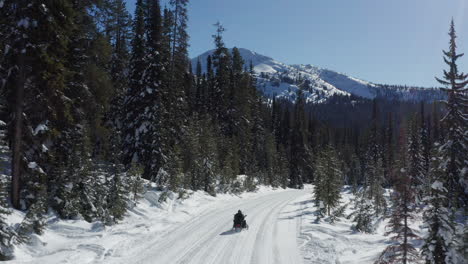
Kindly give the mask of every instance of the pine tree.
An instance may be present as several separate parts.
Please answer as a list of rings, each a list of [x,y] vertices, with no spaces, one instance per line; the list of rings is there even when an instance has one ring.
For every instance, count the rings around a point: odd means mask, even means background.
[[[39,179],[35,177],[30,167],[35,163],[45,174],[49,169],[46,163],[48,154],[47,150],[52,147],[53,140],[58,137],[71,120],[69,108],[69,101],[64,94],[65,86],[65,78],[67,71],[65,67],[68,37],[73,25],[73,11],[69,1],[63,1],[51,3],[45,3],[22,1],[5,1],[2,9],[6,10],[7,19],[12,23],[5,33],[9,37],[5,40],[10,48],[4,60],[6,67],[13,70],[8,77],[6,85],[8,108],[11,119],[7,120],[10,128],[13,154],[12,167],[12,203],[15,208],[20,208],[20,193],[30,193],[34,190],[27,190],[25,184],[29,181],[38,183]],[[30,187],[35,184],[26,184]]]
[[[212,59],[215,72],[214,81],[212,89],[212,109],[211,110],[218,122],[220,122],[223,134],[227,135],[231,134],[225,121],[228,121],[228,108],[229,104],[228,102],[229,98],[230,76],[232,68],[232,61],[230,52],[225,46],[222,35],[225,29],[219,22],[214,25],[216,28],[216,33],[213,37],[216,48]]]
[[[422,248],[422,252],[427,264],[434,264],[457,263],[456,245],[454,239],[456,235],[455,230],[455,226],[450,208],[448,207],[450,203],[448,190],[443,183],[446,182],[446,173],[444,170],[442,165],[444,162],[443,158],[435,151],[434,151],[431,162],[430,173],[432,183],[430,192],[425,199],[426,206],[424,210],[424,220],[425,224],[428,229],[428,233],[424,240],[424,244]]]
[[[111,101],[111,106],[106,118],[113,133],[112,137],[109,141],[115,140],[116,135],[118,141],[122,142],[122,132],[125,120],[124,119],[124,99],[129,83],[129,75],[128,66],[130,58],[129,50],[129,46],[131,31],[131,19],[130,15],[126,9],[124,0],[110,0],[108,10],[109,21],[105,30],[112,46],[112,56],[110,68],[112,82],[114,90]]]
[[[422,198],[424,189],[424,178],[423,163],[422,148],[420,140],[419,132],[419,128],[416,122],[416,118],[413,118],[410,125],[411,125],[409,136],[407,151],[408,155],[408,176],[411,180],[410,183],[413,189],[416,193],[415,200],[416,198],[416,204],[419,204]]]
[[[386,206],[384,197],[383,196],[384,192],[383,187],[383,169],[382,162],[381,147],[378,140],[379,136],[378,131],[378,112],[377,101],[378,100],[374,99],[373,104],[371,127],[369,133],[366,167],[365,172],[365,186],[364,191],[368,197],[374,201],[375,211],[376,214],[382,214]]]
[[[72,155],[67,165],[63,163],[59,162],[55,162],[56,168],[51,172],[52,178],[51,182],[49,185],[54,187],[50,190],[50,194],[52,198],[52,202],[51,206],[59,214],[61,218],[66,219],[73,219],[77,217],[80,212],[79,201],[76,193],[73,189],[78,181],[77,176],[75,172],[79,165],[78,163],[79,159],[73,159],[77,157]]]
[[[166,162],[167,146],[167,142],[163,140],[166,121],[164,118],[167,114],[162,99],[167,91],[164,86],[164,74],[162,62],[163,55],[161,54],[163,42],[162,31],[162,19],[160,5],[158,0],[152,0],[147,2],[145,7],[142,1],[138,1],[136,11],[135,34],[133,42],[133,52],[131,62],[132,66],[131,81],[129,90],[126,97],[126,109],[128,109],[126,118],[128,126],[125,138],[126,143],[124,147],[128,146],[129,150],[124,157],[127,165],[133,162],[138,162],[144,166],[144,177],[147,179],[155,179],[161,166]]]
[[[184,122],[187,104],[186,93],[188,89],[185,80],[190,77],[189,70],[188,45],[189,38],[187,31],[188,14],[187,11],[188,0],[171,0],[173,21],[171,33],[171,54],[170,69],[169,73],[170,77],[169,87],[171,87],[170,92],[170,97],[172,101],[170,109],[171,117],[175,121],[172,128],[176,134],[182,130],[182,126]]]
[[[9,176],[10,155],[8,147],[6,143],[6,124],[0,120],[0,260],[10,260],[13,256],[13,250],[11,242],[12,238],[15,234],[13,230],[10,225],[6,221],[6,216],[10,214],[10,207],[8,201],[9,196],[8,194]]]
[[[342,173],[339,169],[337,155],[333,147],[329,145],[327,145],[318,156],[316,167],[317,168],[315,182],[314,195],[316,203],[324,213],[330,216],[331,210],[339,205],[341,197],[342,179]]]
[[[396,184],[393,195],[393,205],[391,218],[388,225],[386,226],[390,228],[386,235],[393,233],[394,235],[391,239],[395,242],[386,248],[379,258],[375,263],[380,264],[401,263],[405,264],[418,262],[420,258],[417,251],[410,240],[417,239],[419,238],[410,226],[410,222],[413,218],[413,212],[415,200],[415,194],[414,187],[411,183],[410,171],[402,170],[398,173]]]
[[[293,124],[291,133],[290,160],[290,170],[291,174],[290,176],[291,180],[290,183],[292,188],[303,188],[303,184],[305,176],[305,161],[308,160],[307,156],[309,155],[306,132],[307,128],[305,121],[305,106],[306,104],[304,95],[301,90],[299,90],[296,101],[294,109],[294,113]]]
[[[467,192],[468,188],[467,170],[468,162],[468,136],[467,132],[468,122],[468,115],[467,111],[468,103],[467,92],[466,88],[468,84],[468,75],[458,71],[457,60],[464,55],[457,53],[456,37],[455,27],[452,19],[449,33],[450,39],[449,51],[444,51],[444,61],[449,66],[449,70],[444,72],[443,80],[436,78],[438,82],[445,86],[442,90],[446,92],[448,96],[448,100],[446,103],[447,109],[447,113],[441,121],[448,127],[447,136],[447,141],[442,146],[442,154],[444,158],[444,168],[446,172],[446,178],[444,186],[448,189],[448,193],[450,200],[450,207],[461,208],[468,206],[468,196]]]
[[[34,201],[27,212],[23,220],[18,227],[16,231],[18,235],[16,238],[18,243],[27,242],[32,234],[36,234],[41,235],[46,225],[45,216],[48,207],[47,200],[47,195],[45,187],[45,183],[38,186],[38,190],[36,192],[36,196]],[[42,174],[42,179],[44,176]]]
[[[279,178],[280,184],[282,188],[285,188],[289,186],[289,175],[290,175],[288,162],[286,153],[285,149],[282,145],[278,145],[278,155],[275,168],[275,171]]]
[[[390,112],[388,115],[388,124],[385,130],[384,137],[384,141],[383,145],[385,146],[383,151],[384,159],[383,157],[384,175],[384,179],[386,186],[392,186],[394,179],[394,171],[395,153],[394,139],[393,116]]]
[[[424,108],[424,104],[425,103],[421,102],[421,109],[420,116],[421,120],[419,132],[419,136],[421,153],[421,173],[423,184],[422,191],[423,189],[423,196],[428,193],[431,185],[430,180],[429,173],[431,153],[431,144],[429,136],[429,127],[426,121]]]
[[[199,156],[197,160],[199,168],[199,172],[198,176],[202,189],[212,195],[215,195],[215,186],[218,169],[218,159],[216,151],[215,133],[214,133],[211,122],[206,119],[200,123],[199,132]]]
[[[137,202],[137,201],[142,198],[142,194],[144,193],[145,189],[144,183],[141,177],[143,170],[142,168],[135,164],[133,164],[130,168],[127,173],[127,178],[129,182],[128,184],[130,189],[129,188],[130,193],[129,198],[133,203],[135,206]]]
[[[140,118],[139,116],[143,114],[145,109],[139,100],[141,100],[140,95],[143,91],[143,76],[145,72],[146,63],[145,61],[146,49],[145,26],[145,6],[143,0],[138,0],[136,4],[132,46],[132,50],[130,62],[129,87],[126,93],[124,102],[126,115],[124,119],[125,123],[123,139],[124,141],[124,164],[128,166],[132,163],[144,164],[142,137],[140,129]],[[141,127],[142,130],[146,128]]]
[[[107,197],[107,216],[106,223],[116,223],[120,220],[122,220],[127,210],[128,204],[128,199],[129,187],[124,180],[125,175],[123,171],[123,166],[119,164],[112,164],[112,168],[110,170],[112,174],[110,181],[109,194]]]
[[[356,209],[355,213],[351,215],[355,224],[353,226],[354,229],[360,232],[368,233],[372,233],[374,230],[374,222],[375,210],[374,206],[370,200],[363,193],[359,193],[355,199],[355,209]]]

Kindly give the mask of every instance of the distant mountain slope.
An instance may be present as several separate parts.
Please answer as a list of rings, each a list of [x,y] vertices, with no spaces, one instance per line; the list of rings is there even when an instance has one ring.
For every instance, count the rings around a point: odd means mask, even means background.
[[[379,85],[340,73],[310,65],[288,65],[269,57],[265,56],[244,48],[239,48],[240,53],[247,65],[252,62],[254,70],[257,75],[257,88],[267,97],[277,97],[295,101],[299,89],[303,90],[307,101],[313,103],[319,103],[323,102],[334,95],[353,95],[369,99],[379,97],[383,97],[394,100],[429,101],[437,100],[442,98],[441,94],[438,90],[425,88],[392,86]],[[197,57],[192,59],[192,66],[194,70],[199,59],[202,66],[202,71],[206,72],[208,56],[213,54],[215,50],[210,50]]]

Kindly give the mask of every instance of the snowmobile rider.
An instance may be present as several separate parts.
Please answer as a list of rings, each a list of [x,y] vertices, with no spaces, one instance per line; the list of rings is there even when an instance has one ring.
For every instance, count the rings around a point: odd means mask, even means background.
[[[234,226],[235,228],[236,224],[240,224],[242,227],[242,228],[246,228],[246,224],[245,217],[242,212],[241,210],[238,210],[237,214],[234,215]]]

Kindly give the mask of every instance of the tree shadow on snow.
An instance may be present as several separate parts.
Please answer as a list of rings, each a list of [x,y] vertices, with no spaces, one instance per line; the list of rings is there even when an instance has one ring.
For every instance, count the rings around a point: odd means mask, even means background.
[[[298,202],[291,203],[294,205],[304,205],[309,204],[315,202],[315,200],[309,199],[311,200],[306,200]]]
[[[302,217],[308,215],[315,215],[316,213],[315,211],[307,210],[296,210],[301,212],[294,215],[287,216],[283,216],[279,217],[276,219],[283,220],[291,220],[295,218]],[[295,211],[290,211],[292,212],[284,212],[280,213],[280,215],[283,214],[291,213],[295,213]]]

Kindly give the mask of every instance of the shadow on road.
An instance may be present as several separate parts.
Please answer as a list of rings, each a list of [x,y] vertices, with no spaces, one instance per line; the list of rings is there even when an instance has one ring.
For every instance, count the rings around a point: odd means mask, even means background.
[[[228,235],[232,235],[237,233],[241,233],[232,229],[229,230],[224,232],[220,234],[221,236]]]

